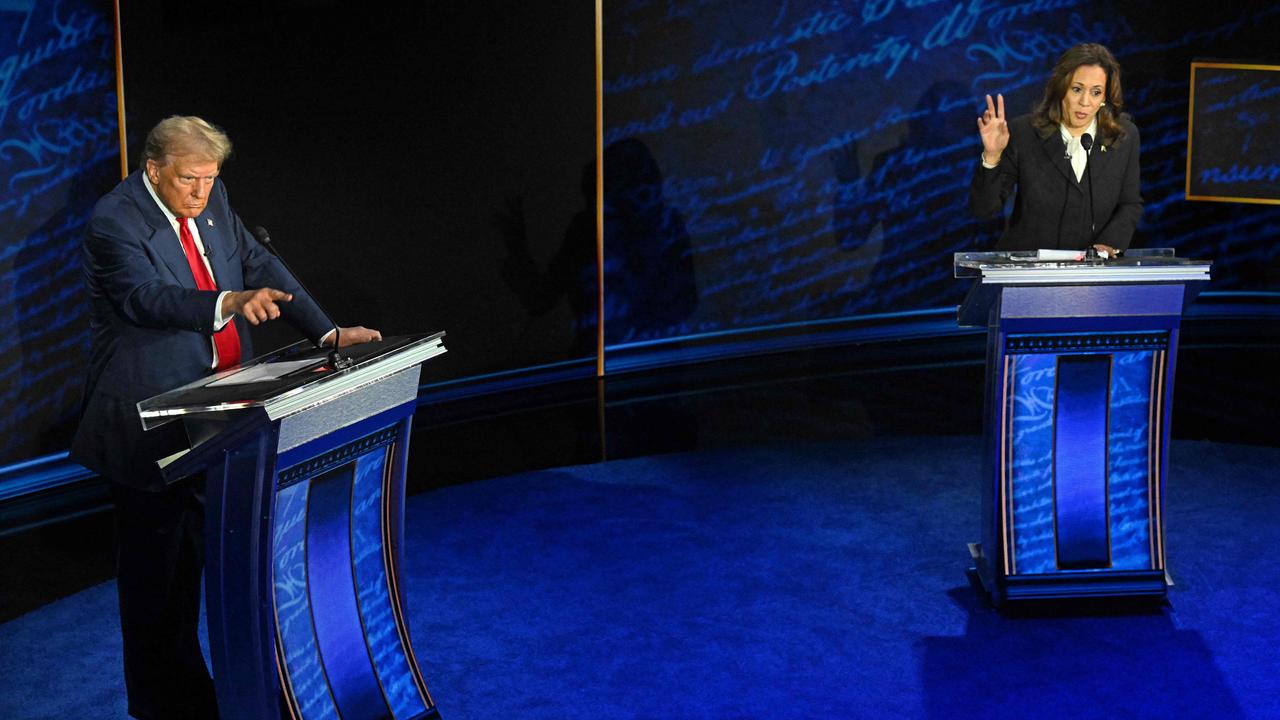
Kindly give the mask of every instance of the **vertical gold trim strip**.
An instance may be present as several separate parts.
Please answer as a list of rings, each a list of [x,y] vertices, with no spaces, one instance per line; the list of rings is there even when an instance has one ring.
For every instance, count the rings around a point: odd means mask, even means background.
[[[1113,395],[1112,391],[1114,379],[1115,353],[1106,354],[1108,365],[1106,400],[1106,409],[1104,433],[1105,450],[1104,485],[1104,506],[1106,521],[1106,540],[1108,556],[1107,567],[1114,569],[1113,536],[1112,527],[1111,462],[1112,447],[1111,438],[1111,414]]]
[[[1004,571],[1006,576],[1016,573],[1016,564],[1013,559],[1012,508],[1007,494],[1008,482],[1008,469],[1011,465],[1011,446],[1009,442],[1011,415],[1008,411],[1011,396],[1012,370],[1013,357],[1006,355],[1001,382],[1001,393],[998,404],[1000,415],[999,421],[1000,435],[999,471],[1000,497],[1000,519],[1002,538],[1004,549]]]
[[[423,678],[412,645],[401,601],[400,590],[398,584],[398,568],[395,564],[395,547],[391,533],[394,517],[391,506],[392,498],[391,488],[398,469],[395,465],[400,441],[398,440],[384,447],[384,474],[382,480],[381,520],[384,570],[387,580],[395,627],[407,656],[410,674],[428,710],[435,708],[435,704]],[[382,680],[377,677],[380,689]]]
[[[120,148],[120,157],[121,179],[129,175],[128,165],[123,68],[122,49],[122,23],[119,0],[115,0],[113,4],[114,26],[116,90],[117,90],[117,117]]]
[[[1156,419],[1156,408],[1160,403],[1160,396],[1156,395],[1160,374],[1160,350],[1151,353],[1151,387],[1147,387],[1147,542],[1152,571],[1160,569],[1156,555],[1156,445],[1157,441],[1156,436],[1157,425],[1161,421]]]
[[[271,569],[268,580],[269,584],[274,637],[275,661],[281,692],[284,696],[285,704],[292,720],[299,720],[300,712],[291,676],[288,671],[278,609],[278,600],[275,582],[276,556],[276,538],[274,515],[277,497],[272,497],[271,502],[273,508],[272,512],[271,545],[269,553]],[[271,492],[274,496],[278,493],[279,470],[277,466],[270,475]]]
[[[1158,569],[1165,569],[1165,562],[1163,540],[1162,492],[1163,476],[1163,439],[1165,427],[1163,428],[1165,379],[1167,360],[1166,351],[1158,351],[1158,357],[1159,373],[1157,377],[1156,411],[1157,425],[1153,444],[1155,448],[1154,461],[1156,470],[1154,484],[1156,491],[1156,500],[1154,504],[1155,516],[1154,531],[1157,535],[1156,546],[1159,563]]]
[[[603,76],[602,36],[603,20],[602,0],[595,0],[595,79],[596,115],[595,119],[596,159],[596,246],[597,304],[597,350],[596,371],[597,377],[603,377],[605,373],[604,342],[604,251],[603,232],[604,228],[603,209]],[[603,438],[603,426],[601,432]]]
[[[1197,64],[1192,62],[1190,69],[1190,88],[1188,112],[1187,152],[1184,194],[1184,200],[1188,200],[1192,197],[1191,192],[1192,164],[1192,151],[1193,123],[1195,103],[1195,80]]]
[[[1060,368],[1062,354],[1055,354],[1053,357],[1055,364],[1054,370],[1053,405],[1050,411],[1052,436],[1049,469],[1051,480],[1050,484],[1052,523],[1053,553],[1054,559],[1053,567],[1057,570],[1061,570],[1058,551],[1058,513],[1056,491],[1056,457],[1058,453],[1057,442],[1057,402],[1060,394],[1059,386],[1062,375]]]
[[[285,705],[288,710],[292,720],[300,720],[300,712],[291,678],[285,670],[285,662],[282,638],[280,632],[280,627],[273,582],[272,595],[272,606],[276,629],[275,656],[277,673],[285,699]]]

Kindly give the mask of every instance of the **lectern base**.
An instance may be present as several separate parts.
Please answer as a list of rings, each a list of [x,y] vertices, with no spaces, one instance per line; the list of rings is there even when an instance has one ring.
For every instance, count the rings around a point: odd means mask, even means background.
[[[1025,575],[999,576],[984,555],[981,543],[968,543],[967,547],[974,564],[968,571],[994,606],[1023,601],[1048,601],[1078,598],[1098,599],[1121,598],[1163,601],[1167,594],[1167,587],[1172,584],[1165,572],[1160,570],[1132,571],[1071,571]]]
[[[1037,252],[955,253],[955,275],[976,280],[957,315],[960,326],[987,327],[981,542],[970,546],[974,574],[995,605],[1062,601],[1078,608],[1094,599],[1105,605],[1162,603],[1167,593],[1164,513],[1176,358],[1182,313],[1209,279],[1210,262],[1180,259],[1169,249],[1139,249],[1118,260],[1061,262],[1041,258]]]

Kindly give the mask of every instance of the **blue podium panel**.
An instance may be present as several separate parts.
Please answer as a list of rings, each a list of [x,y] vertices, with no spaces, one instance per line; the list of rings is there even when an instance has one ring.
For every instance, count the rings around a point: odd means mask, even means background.
[[[403,475],[396,473],[388,459],[398,453],[398,444],[407,439],[410,408],[373,417],[329,438],[281,454],[281,461],[290,464],[278,473],[275,512],[274,594],[282,683],[287,703],[296,717],[358,720],[379,718],[410,719],[437,716],[411,652],[396,581],[398,519],[402,510],[390,500],[402,497]]]
[[[1107,422],[1109,406],[1110,357],[1106,355],[1064,355],[1057,359],[1054,419],[1053,473],[1056,565],[1062,569],[1094,569],[1111,567],[1111,559],[1108,514]]]
[[[1117,571],[1161,571],[1159,472],[1162,449],[1151,429],[1163,417],[1162,392],[1169,332],[1054,335],[1009,335],[1004,337],[1003,418],[999,441],[1000,525],[1004,574],[1008,577]]]
[[[1082,597],[1133,596],[1163,598],[1167,591],[1163,534],[1163,494],[1175,358],[1182,312],[1209,278],[1210,261],[1178,259],[1170,249],[1129,250],[1122,258],[1105,260],[1053,251],[955,253],[955,275],[976,280],[956,316],[960,325],[987,327],[987,355],[982,538],[969,546],[978,578],[995,602]]]
[[[311,616],[306,561],[306,526],[309,484],[298,483],[279,490],[276,497],[275,525],[274,574],[273,578],[279,659],[284,669],[285,695],[291,698],[299,716],[306,718],[335,719],[339,716],[328,686],[318,649]]]
[[[1008,452],[1005,491],[1012,517],[1006,520],[1010,545],[1006,553],[1007,561],[1006,574],[1050,572],[1056,570],[1054,547],[1053,476],[1053,417],[1056,357],[1048,354],[1011,355],[1009,362],[1012,381],[1007,415],[1009,428],[1005,434]]]
[[[1110,518],[1110,546],[1114,568],[1134,570],[1151,569],[1164,571],[1163,559],[1155,550],[1154,543],[1161,531],[1160,458],[1163,450],[1152,430],[1162,424],[1157,413],[1162,410],[1163,395],[1158,390],[1165,371],[1166,350],[1119,352],[1112,356],[1108,435],[1108,511]]]
[[[359,499],[352,511],[352,550],[355,581],[362,624],[369,631],[367,640],[370,655],[387,703],[395,718],[417,717],[426,712],[426,689],[415,682],[417,676],[408,663],[412,655],[398,594],[391,585],[390,578],[398,577],[393,561],[395,557],[383,536],[390,537],[391,520],[396,516],[390,512],[393,494],[384,490],[391,478],[392,464],[388,462],[389,452],[369,453],[357,459],[352,495]]]
[[[312,480],[308,505],[307,556],[308,589],[314,626],[321,657],[339,713],[344,718],[388,718],[389,711],[373,668],[362,630],[356,595],[351,527],[353,468],[349,464]]]
[[[412,653],[398,577],[410,424],[415,411],[422,362],[445,352],[442,334],[390,338],[357,346],[338,364],[326,350],[303,341],[259,359],[143,401],[137,407],[145,428],[183,419],[193,448],[160,461],[161,472],[171,481],[199,472],[206,472],[206,603],[213,674],[221,717],[254,720],[298,719],[415,720],[439,717]]]

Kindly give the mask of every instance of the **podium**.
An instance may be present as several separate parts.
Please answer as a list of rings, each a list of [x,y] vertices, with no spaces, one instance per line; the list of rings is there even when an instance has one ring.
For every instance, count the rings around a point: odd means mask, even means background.
[[[353,363],[341,370],[331,367],[326,353],[305,342],[139,403],[144,428],[180,420],[186,425],[192,449],[160,461],[165,478],[173,480],[197,473],[206,473],[206,603],[212,670],[222,719],[339,718],[344,720],[439,718],[411,649],[399,574],[407,451],[422,362],[445,352],[442,333],[427,336],[398,337],[345,349]]]
[[[987,326],[982,540],[969,546],[975,572],[994,603],[1086,597],[1166,597],[1167,582],[1164,534],[1164,499],[1176,353],[1182,312],[1209,279],[1210,262],[1176,258],[1170,249],[1132,251],[1117,260],[1043,260],[1043,253],[957,253],[954,258],[955,276],[975,281],[957,314],[960,326]]]

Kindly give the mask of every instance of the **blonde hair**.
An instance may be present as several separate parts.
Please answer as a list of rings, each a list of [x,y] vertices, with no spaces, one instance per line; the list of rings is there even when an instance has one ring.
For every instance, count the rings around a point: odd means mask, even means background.
[[[144,170],[149,159],[160,165],[166,164],[169,156],[196,155],[217,163],[219,168],[231,153],[232,145],[228,136],[219,128],[199,117],[174,115],[163,120],[149,132],[145,142],[140,165]]]

